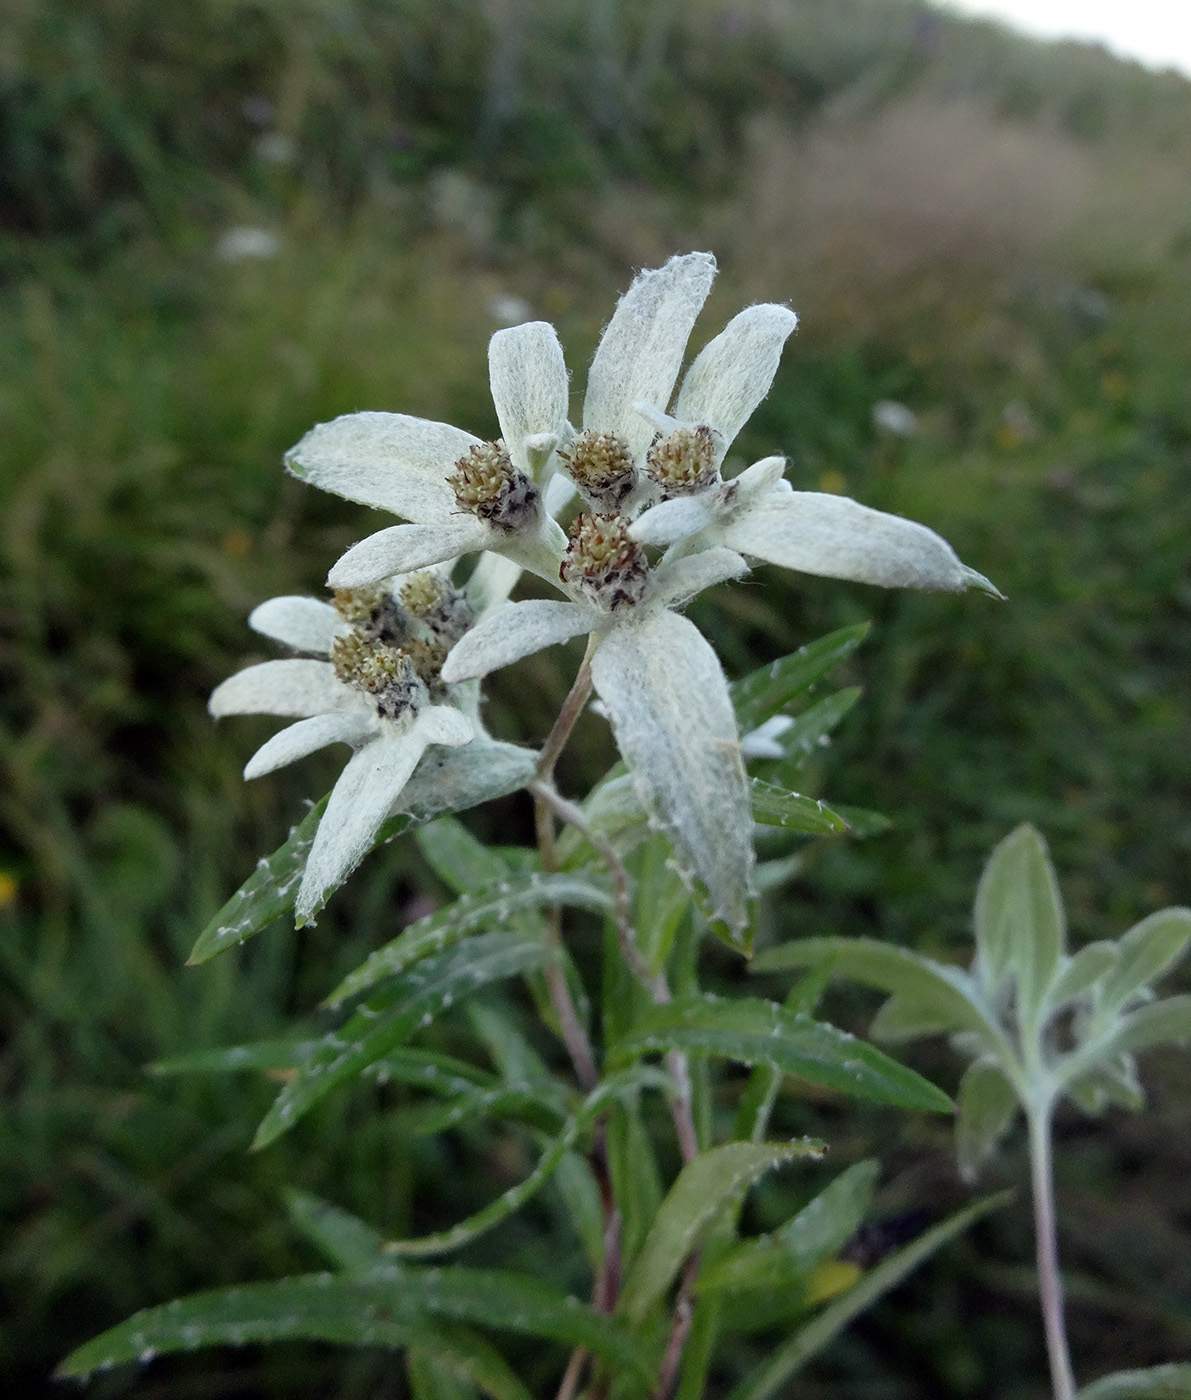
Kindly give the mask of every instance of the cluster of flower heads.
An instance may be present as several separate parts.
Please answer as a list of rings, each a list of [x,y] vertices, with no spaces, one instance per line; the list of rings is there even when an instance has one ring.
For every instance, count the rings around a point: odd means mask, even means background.
[[[549,645],[587,634],[592,677],[647,811],[670,836],[680,867],[706,890],[713,916],[732,939],[742,943],[750,912],[752,854],[747,783],[727,683],[713,650],[677,608],[699,591],[748,572],[751,560],[884,586],[997,591],[926,527],[834,495],[792,490],[781,457],[766,458],[725,481],[721,466],[734,438],[768,391],[796,316],[784,305],[755,305],[738,314],[697,356],[674,394],[688,338],[716,274],[713,257],[696,252],[641,274],[621,300],[600,342],[589,373],[580,428],[569,422],[569,379],[554,327],[537,321],[496,332],[490,343],[490,382],[502,438],[485,443],[452,426],[394,413],[358,412],[315,427],[285,458],[290,470],[305,481],[404,518],[349,549],[329,573],[335,608],[306,599],[277,599],[253,613],[252,626],[299,650],[324,652],[331,662],[270,662],[233,677],[214,693],[213,713],[247,710],[308,716],[266,744],[245,770],[250,777],[338,739],[357,749],[330,798],[297,907],[301,918],[361,858],[427,746],[485,741],[472,681]],[[522,568],[550,582],[561,598],[505,602]],[[456,558],[483,552],[464,598],[449,581]],[[315,704],[310,666],[326,674]],[[366,791],[365,768],[385,773]]]

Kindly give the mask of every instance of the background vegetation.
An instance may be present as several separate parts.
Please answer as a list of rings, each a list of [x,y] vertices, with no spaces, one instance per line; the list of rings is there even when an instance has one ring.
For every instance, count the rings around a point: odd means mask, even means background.
[[[0,1369],[20,1395],[38,1394],[64,1351],[138,1307],[201,1286],[272,1276],[310,1264],[282,1218],[286,1183],[324,1193],[391,1230],[422,1229],[487,1197],[450,1138],[413,1141],[360,1097],[332,1101],[266,1154],[244,1155],[268,1086],[146,1077],[143,1065],[171,1052],[271,1035],[439,886],[407,842],[372,863],[311,933],[274,931],[241,959],[181,970],[197,929],[334,773],[318,762],[248,787],[238,777],[257,722],[214,728],[204,698],[255,646],[242,620],[262,597],[320,587],[328,563],[372,526],[365,513],[283,479],[279,455],[313,423],[358,407],[402,409],[494,432],[483,350],[494,325],[532,313],[557,322],[577,378],[629,270],[692,247],[712,247],[724,269],[699,338],[747,300],[790,299],[804,324],[740,454],[788,453],[796,480],[927,521],[1011,599],[906,597],[777,575],[700,605],[732,675],[834,626],[871,616],[875,627],[846,677],[866,691],[821,767],[831,797],[889,811],[896,826],[877,840],[809,847],[801,879],[766,911],[768,935],[874,933],[943,953],[960,946],[983,854],[1023,817],[1052,841],[1078,943],[1189,895],[1191,840],[1191,492],[1191,86],[1073,46],[1043,48],[897,0],[587,0],[206,0],[180,8],[129,0],[10,0],[0,23],[0,1009],[4,1106],[0,1122]],[[1191,1156],[1185,1059],[1152,1059],[1146,1116],[1060,1123],[1060,1212],[1078,1370],[1087,1375],[1191,1354]],[[805,1396],[1040,1396],[1044,1363],[1031,1306],[1027,1213],[1006,1212],[891,1300],[800,1384]],[[400,1376],[388,1357],[286,1348],[206,1356],[103,1379],[97,1395],[398,1396]],[[880,1150],[886,1214],[961,1202],[945,1128],[823,1099],[788,1103],[789,1131],[822,1131],[839,1165]],[[567,656],[552,652],[493,689],[492,724],[505,735],[540,739],[569,680]],[[550,1272],[550,1202],[499,1237],[501,1256]],[[610,741],[592,719],[563,779],[589,779],[611,759]],[[510,1181],[523,1170],[524,1145],[515,1135],[472,1141]],[[871,410],[891,398],[915,411],[913,436],[883,433]],[[943,1048],[919,1066],[953,1086],[956,1069]],[[835,1016],[862,1028],[865,1005],[838,1000]],[[528,819],[515,802],[476,828]],[[756,1217],[789,1212],[760,1191]],[[1022,1180],[1011,1151],[998,1175]]]

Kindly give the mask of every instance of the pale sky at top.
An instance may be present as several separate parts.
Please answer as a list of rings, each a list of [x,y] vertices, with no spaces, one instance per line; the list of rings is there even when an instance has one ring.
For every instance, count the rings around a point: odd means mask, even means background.
[[[944,7],[1001,20],[1021,30],[1043,38],[1071,37],[1098,41],[1120,55],[1133,58],[1152,67],[1174,67],[1191,77],[1191,0],[935,0]]]

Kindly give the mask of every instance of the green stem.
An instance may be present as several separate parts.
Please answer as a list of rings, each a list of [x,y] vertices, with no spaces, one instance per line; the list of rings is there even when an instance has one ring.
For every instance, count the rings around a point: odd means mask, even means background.
[[[1044,1324],[1054,1400],[1075,1400],[1076,1392],[1064,1323],[1062,1285],[1059,1271],[1052,1166],[1052,1105],[1048,1103],[1028,1111],[1031,1171],[1035,1220],[1037,1269],[1041,1307]]]

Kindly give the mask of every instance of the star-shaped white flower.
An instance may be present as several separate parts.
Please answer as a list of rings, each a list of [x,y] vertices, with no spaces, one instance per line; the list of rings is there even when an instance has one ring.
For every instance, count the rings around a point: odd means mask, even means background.
[[[458,708],[459,692],[448,697],[457,703],[431,703],[426,684],[396,647],[367,636],[337,609],[314,598],[276,597],[258,606],[248,619],[252,628],[297,651],[328,659],[300,658],[269,661],[246,668],[216,687],[208,706],[212,715],[267,714],[298,719],[263,744],[244,768],[245,778],[260,777],[333,743],[347,743],[354,751],[333,789],[310,850],[295,907],[298,925],[309,922],[332,890],[341,883],[373,846],[378,830],[396,806],[430,745],[463,746],[477,737],[477,721]]]
[[[409,522],[375,533],[347,552],[332,569],[328,582],[335,588],[353,588],[480,550],[492,551],[549,579],[556,575],[566,538],[543,504],[542,492],[555,449],[567,434],[568,379],[562,352],[552,325],[535,321],[495,333],[489,345],[490,386],[503,437],[489,444],[454,426],[397,413],[363,412],[346,415],[312,429],[286,456],[287,468],[301,479],[345,497],[394,513]]]

